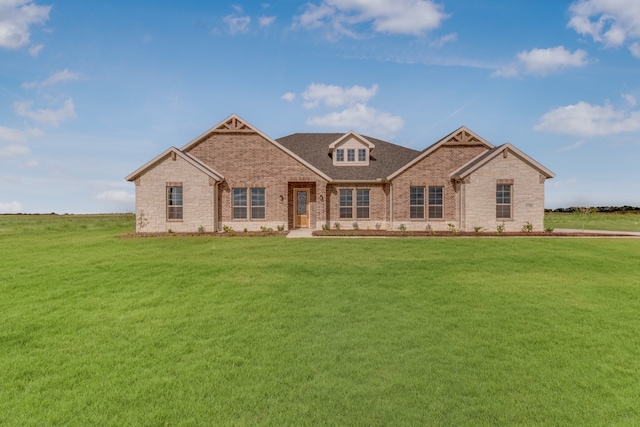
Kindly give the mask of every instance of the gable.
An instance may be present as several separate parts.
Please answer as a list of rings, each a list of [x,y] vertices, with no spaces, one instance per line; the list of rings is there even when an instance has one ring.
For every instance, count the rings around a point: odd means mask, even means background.
[[[473,157],[477,155],[478,150],[486,151],[492,149],[494,146],[483,138],[463,126],[456,130],[430,146],[424,149],[420,154],[387,177],[388,180],[392,180],[437,151],[442,147],[459,148],[463,151],[468,151],[476,153]],[[461,165],[467,162],[468,160],[457,164]]]
[[[134,181],[158,165],[170,159],[174,161],[179,158],[187,164],[208,176],[215,181],[219,182],[224,180],[224,176],[202,162],[174,147],[169,148],[127,176],[125,179],[129,181]]]
[[[365,138],[351,131],[329,145],[329,152],[332,153],[332,157],[334,166],[368,166],[371,152],[376,146]]]
[[[551,178],[555,177],[555,174],[533,159],[509,143],[506,143],[502,145],[494,148],[480,155],[450,174],[450,179],[463,180],[479,169],[486,165],[493,160],[500,156],[506,158],[511,155],[514,156],[538,172],[546,178]]]

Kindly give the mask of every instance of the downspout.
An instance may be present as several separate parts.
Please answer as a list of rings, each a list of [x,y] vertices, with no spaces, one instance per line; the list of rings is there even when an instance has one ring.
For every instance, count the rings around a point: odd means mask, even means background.
[[[220,231],[218,229],[218,187],[219,183],[217,181],[213,187],[213,207],[212,205],[213,211],[213,228],[214,232]]]
[[[389,225],[388,229],[391,230],[393,229],[393,184],[390,180],[389,185],[390,185],[389,198],[390,198],[389,205]]]

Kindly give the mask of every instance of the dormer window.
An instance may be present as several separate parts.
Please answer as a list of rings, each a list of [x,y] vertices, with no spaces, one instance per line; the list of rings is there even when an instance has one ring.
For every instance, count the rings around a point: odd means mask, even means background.
[[[368,166],[370,161],[370,153],[376,147],[368,140],[352,131],[341,137],[329,145],[329,154],[333,153],[333,164],[336,166]]]

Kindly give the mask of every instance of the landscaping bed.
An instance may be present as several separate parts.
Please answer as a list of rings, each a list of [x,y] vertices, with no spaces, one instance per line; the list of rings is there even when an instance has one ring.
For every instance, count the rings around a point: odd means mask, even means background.
[[[607,233],[597,233],[588,231],[568,233],[566,232],[537,232],[533,231],[529,232],[476,232],[426,231],[374,230],[342,230],[333,229],[313,231],[313,236],[324,237],[626,237],[630,235],[622,233],[613,234]]]

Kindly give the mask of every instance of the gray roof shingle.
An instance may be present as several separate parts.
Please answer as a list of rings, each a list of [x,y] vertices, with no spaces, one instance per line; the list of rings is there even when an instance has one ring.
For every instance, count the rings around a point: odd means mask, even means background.
[[[298,133],[276,139],[276,141],[330,177],[334,180],[359,180],[366,181],[384,179],[392,173],[420,154],[418,151],[366,136],[361,135],[376,146],[370,154],[370,161],[369,166],[334,166],[332,157],[329,151],[329,145],[344,135],[344,133]]]

